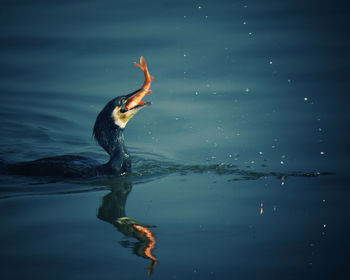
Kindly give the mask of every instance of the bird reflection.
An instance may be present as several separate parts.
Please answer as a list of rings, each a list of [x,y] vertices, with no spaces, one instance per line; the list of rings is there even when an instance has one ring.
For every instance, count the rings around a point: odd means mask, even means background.
[[[155,247],[155,237],[150,228],[156,227],[154,226],[145,224],[128,217],[126,215],[125,207],[128,196],[132,189],[132,183],[127,180],[119,180],[111,185],[111,192],[104,196],[102,200],[102,203],[98,210],[97,217],[102,220],[112,224],[122,233],[126,236],[136,238],[138,242],[123,241],[119,243],[124,247],[133,249],[134,254],[151,260],[151,264],[148,268],[149,277],[153,272],[155,265],[158,261],[152,252]]]

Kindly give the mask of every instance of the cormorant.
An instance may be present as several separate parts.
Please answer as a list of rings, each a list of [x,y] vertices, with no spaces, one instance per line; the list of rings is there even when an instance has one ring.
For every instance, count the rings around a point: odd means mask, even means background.
[[[98,115],[93,130],[93,135],[97,141],[110,156],[109,162],[102,164],[95,160],[80,156],[67,155],[61,156],[44,158],[32,161],[9,164],[6,169],[8,174],[14,174],[30,176],[45,176],[70,178],[93,177],[104,175],[119,175],[131,171],[131,161],[125,145],[123,133],[125,127],[129,120],[141,109],[152,103],[142,101],[142,98],[147,94],[151,93],[150,87],[154,77],[149,74],[145,59],[141,55],[140,64],[135,62],[135,65],[141,68],[144,73],[145,79],[143,86],[139,89],[127,95],[117,97],[108,102]]]

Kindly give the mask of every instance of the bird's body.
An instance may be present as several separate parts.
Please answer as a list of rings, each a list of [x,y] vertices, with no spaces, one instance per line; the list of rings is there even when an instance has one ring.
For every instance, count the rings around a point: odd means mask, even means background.
[[[72,155],[68,155],[53,157],[49,157],[27,162],[14,163],[6,165],[5,169],[7,174],[15,174],[29,176],[44,176],[70,178],[83,178],[107,175],[119,175],[131,171],[131,160],[126,148],[123,133],[125,127],[128,121],[141,109],[150,104],[142,101],[142,98],[152,91],[149,90],[153,77],[149,75],[145,60],[141,56],[140,64],[134,63],[142,69],[145,75],[145,82],[141,89],[139,89],[127,95],[123,95],[115,98],[108,102],[97,117],[94,127],[93,134],[96,140],[106,152],[111,156],[107,163],[102,164],[95,160],[80,156]]]
[[[7,169],[10,174],[14,174],[28,176],[43,176],[56,177],[73,178],[90,177],[94,177],[99,176],[102,172],[103,167],[98,161],[88,158],[80,156],[70,155],[62,155],[64,156],[49,157],[27,162],[16,163],[8,165]]]

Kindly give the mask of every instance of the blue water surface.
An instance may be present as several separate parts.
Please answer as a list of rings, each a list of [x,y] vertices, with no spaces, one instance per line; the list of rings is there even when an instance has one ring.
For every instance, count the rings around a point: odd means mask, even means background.
[[[143,84],[143,73],[132,64],[143,55],[154,78],[152,86],[153,93],[144,99],[154,104],[139,112],[128,124],[125,130],[126,143],[132,157],[133,173],[121,177],[68,180],[44,177],[0,175],[0,279],[133,279],[166,279],[349,279],[350,227],[347,213],[349,193],[348,173],[349,165],[349,51],[348,25],[349,11],[344,1],[223,1],[138,1],[63,1],[14,1],[1,1],[0,20],[0,168],[9,163],[67,154],[82,155],[104,162],[109,158],[93,139],[92,130],[97,114],[110,99],[133,91]],[[135,221],[145,232],[135,229]],[[147,253],[154,240],[155,246]]]

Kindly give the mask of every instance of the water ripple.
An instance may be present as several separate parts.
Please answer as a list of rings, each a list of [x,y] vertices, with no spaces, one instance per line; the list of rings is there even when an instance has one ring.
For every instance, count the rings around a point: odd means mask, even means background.
[[[184,176],[196,174],[208,174],[216,176],[226,176],[225,178],[228,182],[254,180],[257,180],[268,177],[285,180],[290,177],[306,177],[310,178],[334,174],[330,172],[305,172],[301,171],[289,172],[281,172],[269,171],[265,172],[249,170],[243,168],[237,165],[229,164],[189,164],[173,161],[159,155],[150,154],[148,155],[138,155],[133,157],[133,172],[121,176],[109,177],[102,177],[86,179],[78,179],[70,180],[62,178],[40,177],[8,176],[0,176],[0,199],[22,196],[39,195],[78,193],[91,191],[104,190],[114,185],[117,185],[127,180],[135,184],[150,182],[170,175],[180,175]],[[7,164],[3,162],[0,162],[0,168]]]
[[[134,177],[138,177],[144,179],[161,177],[172,174],[188,175],[193,174],[207,174],[226,175],[230,175],[229,181],[252,180],[257,180],[266,177],[274,177],[278,179],[286,179],[289,177],[316,177],[326,175],[333,175],[333,173],[329,172],[310,171],[306,172],[301,171],[283,172],[268,171],[266,172],[256,171],[244,169],[237,165],[220,163],[222,164],[185,164],[168,161],[164,161],[153,159],[136,158],[134,160],[134,173],[130,174]]]

